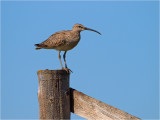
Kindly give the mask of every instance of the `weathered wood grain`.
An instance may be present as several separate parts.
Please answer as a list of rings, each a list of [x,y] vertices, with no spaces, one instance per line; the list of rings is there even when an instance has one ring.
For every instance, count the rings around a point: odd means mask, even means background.
[[[125,112],[112,106],[111,106],[100,101],[86,95],[78,91],[71,88],[70,89],[70,93],[71,99],[70,97],[71,103],[71,112],[76,114],[87,119],[92,120],[140,120],[140,119]]]
[[[69,74],[64,70],[41,70],[37,72],[38,76],[39,84],[38,94],[39,106],[39,119],[51,119],[49,120],[58,119],[56,120],[65,119],[70,119],[70,100],[69,83]]]

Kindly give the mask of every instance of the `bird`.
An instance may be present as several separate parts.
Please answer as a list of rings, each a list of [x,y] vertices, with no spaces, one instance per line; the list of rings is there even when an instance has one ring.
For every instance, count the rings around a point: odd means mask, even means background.
[[[74,24],[73,28],[71,29],[73,30],[70,30],[60,31],[53,34],[46,40],[42,42],[39,44],[35,44],[36,48],[35,48],[36,50],[43,49],[54,49],[58,51],[59,51],[58,56],[61,66],[61,68],[67,71],[71,71],[72,70],[68,69],[66,61],[66,55],[67,51],[68,51],[74,48],[79,42],[81,38],[80,36],[80,32],[85,30],[89,30],[97,33],[101,35],[101,33],[93,29],[88,28],[84,26],[81,24]],[[61,51],[64,51],[63,57],[65,65],[65,68],[63,67],[61,59],[61,54],[60,56]]]

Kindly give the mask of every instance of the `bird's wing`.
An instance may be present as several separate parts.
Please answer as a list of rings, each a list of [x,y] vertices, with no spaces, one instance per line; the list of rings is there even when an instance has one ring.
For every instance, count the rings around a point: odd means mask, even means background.
[[[66,41],[65,34],[66,34],[65,31],[59,31],[61,32],[57,32],[49,37],[46,41],[42,42],[40,45],[48,47],[56,47],[64,45]]]

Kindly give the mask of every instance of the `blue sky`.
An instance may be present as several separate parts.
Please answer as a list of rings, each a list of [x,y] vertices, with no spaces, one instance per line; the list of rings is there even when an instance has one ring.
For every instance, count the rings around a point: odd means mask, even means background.
[[[158,109],[159,105],[158,101],[159,97],[158,66],[158,53],[159,55],[158,46],[159,33],[158,28],[159,24],[158,21],[159,17],[158,6],[158,2],[139,2],[141,1],[131,2],[124,1],[118,2],[114,1],[104,2],[50,2],[20,2],[1,2],[1,69],[1,117],[4,119],[38,119],[38,97],[37,99],[38,84],[37,71],[47,69],[57,69],[61,68],[58,58],[58,52],[54,50],[35,50],[34,44],[42,42],[55,32],[63,30],[70,30],[75,23],[80,23],[87,27],[97,30],[102,33],[102,35],[89,31],[85,31],[81,32],[81,40],[77,47],[67,53],[67,62],[68,66],[73,72],[70,77],[70,86],[94,98],[127,112],[128,113],[143,119],[158,119]],[[72,114],[72,119],[84,119],[82,118]]]

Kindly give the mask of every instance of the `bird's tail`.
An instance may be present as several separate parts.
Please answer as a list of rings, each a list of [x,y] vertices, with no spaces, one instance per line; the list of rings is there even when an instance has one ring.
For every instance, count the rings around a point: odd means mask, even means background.
[[[34,49],[38,50],[43,48],[38,47]]]
[[[35,44],[36,48],[34,49],[38,50],[41,49],[41,48],[39,44]]]
[[[48,47],[48,46],[42,43],[38,44],[36,44],[34,45],[38,48],[35,48],[36,50]]]

